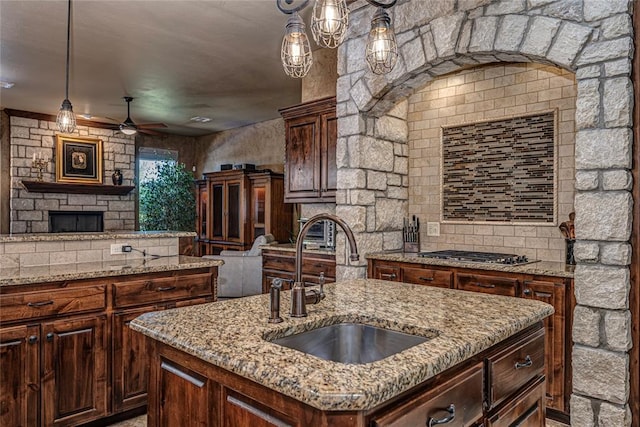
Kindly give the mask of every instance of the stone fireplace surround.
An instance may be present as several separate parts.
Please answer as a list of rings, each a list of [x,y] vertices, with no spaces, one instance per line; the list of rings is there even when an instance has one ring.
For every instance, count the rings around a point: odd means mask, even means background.
[[[401,219],[408,209],[407,97],[436,77],[479,64],[507,62],[536,62],[558,66],[575,73],[578,90],[576,101],[575,183],[576,243],[575,298],[572,368],[573,372],[573,393],[571,399],[571,424],[577,426],[630,426],[632,422],[629,403],[630,385],[631,313],[629,308],[632,214],[632,125],[633,89],[630,77],[633,46],[630,2],[619,0],[598,1],[582,0],[480,0],[400,1],[392,10],[399,48],[399,60],[393,71],[386,76],[376,76],[365,69],[364,49],[372,10],[364,0],[352,3],[348,39],[339,47],[337,92],[338,136],[337,152],[338,186],[336,213],[352,225],[362,253],[401,248]],[[365,276],[364,260],[354,267],[338,257],[338,277]]]

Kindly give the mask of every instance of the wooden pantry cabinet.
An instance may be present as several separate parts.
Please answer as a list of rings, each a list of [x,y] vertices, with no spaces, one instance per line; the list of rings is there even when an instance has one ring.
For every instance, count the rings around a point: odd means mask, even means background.
[[[337,133],[336,97],[329,97],[297,105],[279,110],[285,122],[285,201],[292,203],[310,203],[335,202],[337,183],[336,151]]]
[[[372,278],[485,293],[539,300],[554,306],[555,313],[543,321],[546,330],[545,343],[546,405],[550,415],[561,420],[567,421],[569,416],[569,399],[571,391],[571,342],[572,315],[575,304],[573,293],[573,279],[567,278],[454,267],[436,266],[418,263],[392,261],[376,259],[368,259],[368,277]]]
[[[205,179],[197,182],[198,202],[196,227],[198,255],[216,255],[225,250],[245,251],[249,249],[256,237],[266,234],[273,234],[276,241],[289,241],[293,227],[293,216],[292,205],[284,203],[284,175],[265,171],[230,170],[203,174]]]
[[[143,337],[132,332],[127,326],[130,321],[142,313],[215,300],[216,268],[201,268],[169,272],[0,287],[0,406],[0,426],[74,426],[128,411],[145,410],[148,366]]]

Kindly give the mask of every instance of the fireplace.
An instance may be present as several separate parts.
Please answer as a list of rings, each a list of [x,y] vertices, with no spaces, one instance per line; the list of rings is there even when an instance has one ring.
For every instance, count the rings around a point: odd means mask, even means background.
[[[103,212],[99,211],[49,211],[49,232],[53,233],[76,232],[103,232]]]

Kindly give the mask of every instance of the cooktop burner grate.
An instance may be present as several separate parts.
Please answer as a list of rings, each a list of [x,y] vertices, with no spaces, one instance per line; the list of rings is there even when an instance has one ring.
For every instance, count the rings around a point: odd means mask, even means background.
[[[420,252],[418,256],[429,258],[474,262],[486,263],[505,264],[524,264],[536,261],[529,261],[527,257],[523,255],[498,253],[452,250],[440,250],[442,251],[424,252]]]

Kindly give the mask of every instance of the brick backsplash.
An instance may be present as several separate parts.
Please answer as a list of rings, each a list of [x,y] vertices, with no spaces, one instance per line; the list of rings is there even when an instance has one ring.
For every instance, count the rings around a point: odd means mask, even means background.
[[[419,216],[422,223],[442,221],[444,215],[441,194],[443,154],[442,141],[443,130],[481,122],[539,115],[553,111],[556,116],[556,171],[557,189],[554,202],[557,210],[556,221],[545,216],[546,225],[497,224],[493,225],[441,223],[439,237],[426,236],[426,225],[421,234],[421,250],[455,249],[466,250],[507,251],[547,261],[564,261],[565,242],[557,227],[557,223],[567,220],[569,213],[573,211],[574,185],[574,160],[576,83],[573,73],[551,66],[533,63],[491,65],[460,71],[435,79],[409,98],[408,122],[409,130],[409,213]]]

